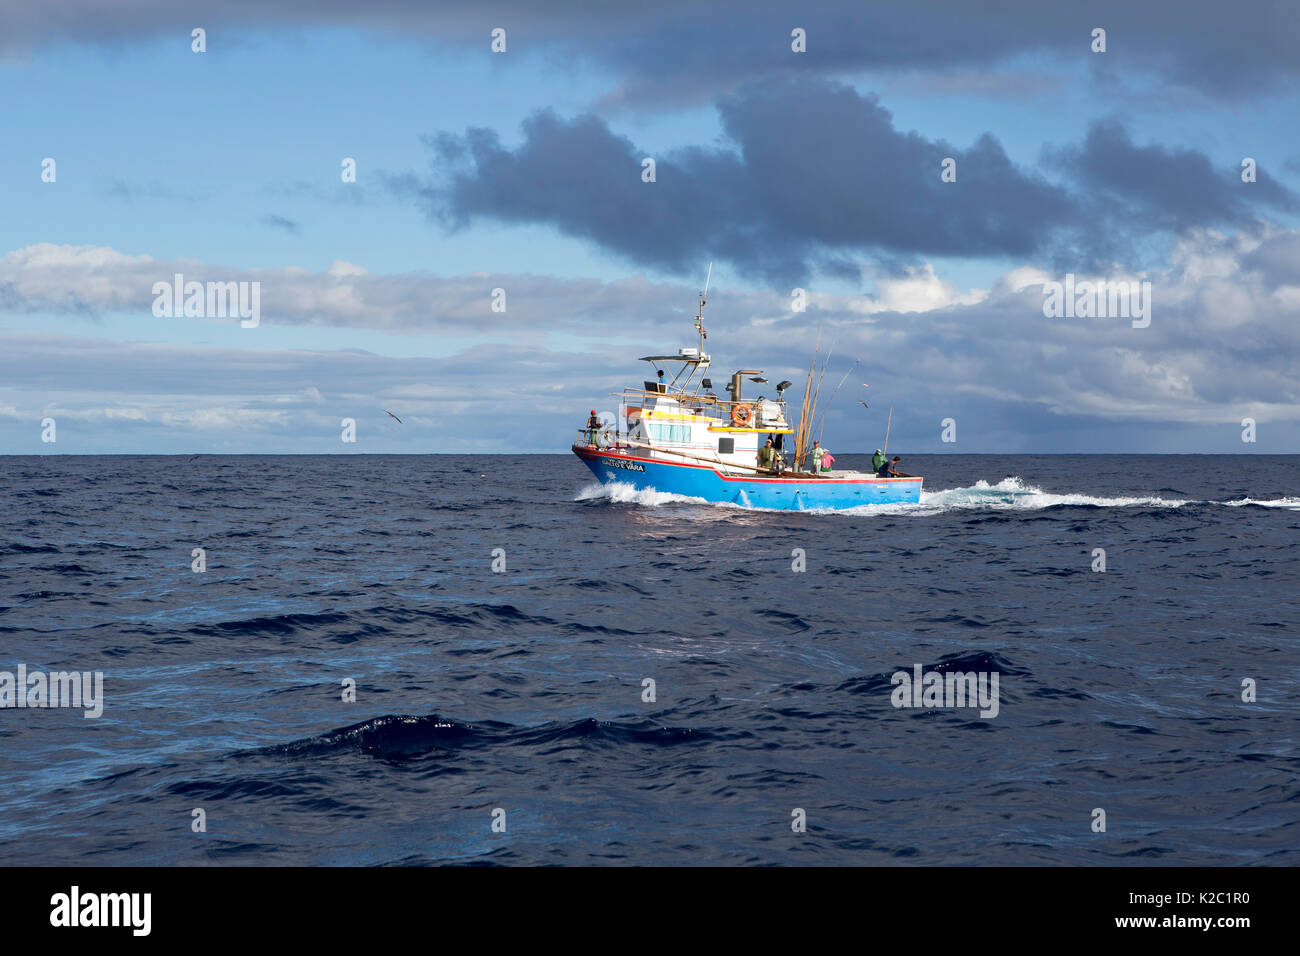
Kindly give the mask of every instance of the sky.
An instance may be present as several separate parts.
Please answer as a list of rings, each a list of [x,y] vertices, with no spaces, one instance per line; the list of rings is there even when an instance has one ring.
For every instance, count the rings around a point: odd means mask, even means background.
[[[826,445],[838,453],[872,450],[886,433],[900,453],[1297,453],[1300,436],[1300,5],[1286,1],[903,2],[746,3],[438,2],[65,0],[56,5],[11,1],[0,14],[0,454],[537,453],[566,451],[590,410],[615,411],[614,392],[647,376],[637,358],[696,344],[691,320],[711,266],[705,321],[715,380],[746,367],[802,384],[819,343]],[[158,301],[178,273],[187,283],[240,283],[259,293],[257,322]],[[1119,280],[1148,291],[1141,322],[1102,297],[1095,315],[1052,312],[1047,289]]]

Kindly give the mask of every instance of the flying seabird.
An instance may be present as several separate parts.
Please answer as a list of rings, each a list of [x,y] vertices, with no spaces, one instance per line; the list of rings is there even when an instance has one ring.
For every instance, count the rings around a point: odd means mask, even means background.
[[[389,416],[393,418],[401,424],[402,420],[392,413],[392,412],[385,409],[385,411]]]

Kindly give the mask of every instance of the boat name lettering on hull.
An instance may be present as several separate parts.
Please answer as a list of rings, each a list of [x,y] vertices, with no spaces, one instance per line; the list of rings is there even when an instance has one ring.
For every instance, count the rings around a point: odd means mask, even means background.
[[[645,468],[643,464],[626,460],[613,458],[603,459],[602,463],[608,467],[618,468],[631,471],[644,472]]]

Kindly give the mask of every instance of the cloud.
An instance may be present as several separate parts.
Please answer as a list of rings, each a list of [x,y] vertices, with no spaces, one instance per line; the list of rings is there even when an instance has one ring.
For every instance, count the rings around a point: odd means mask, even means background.
[[[496,131],[481,128],[431,138],[436,170],[423,182],[409,181],[408,189],[432,219],[455,231],[483,221],[548,225],[569,236],[588,240],[634,264],[680,273],[697,270],[701,262],[722,258],[743,273],[777,285],[799,284],[815,273],[855,278],[865,255],[879,268],[905,274],[927,256],[962,258],[1035,258],[1093,268],[1109,262],[1135,261],[1150,236],[1214,225],[1258,229],[1261,217],[1295,214],[1300,200],[1261,168],[1255,183],[1242,183],[1239,169],[1216,169],[1205,155],[1192,149],[1137,144],[1116,121],[1093,124],[1081,143],[1047,150],[1041,172],[1012,164],[997,139],[986,133],[967,148],[898,129],[880,101],[842,84],[810,78],[752,83],[718,104],[725,139],[719,144],[681,148],[656,156],[654,182],[642,180],[646,152],[591,114],[565,119],[545,110],[524,121],[520,145],[507,149]],[[939,174],[950,159],[956,180],[946,183]]]
[[[1183,231],[1194,226],[1246,226],[1263,212],[1292,213],[1300,209],[1300,199],[1259,167],[1256,182],[1243,183],[1240,168],[1216,169],[1205,155],[1193,149],[1135,145],[1124,128],[1114,120],[1092,124],[1082,144],[1048,152],[1049,160],[1060,164],[1086,195],[1106,201],[1105,221],[1139,220],[1147,230]]]
[[[172,283],[179,272],[186,282],[260,282],[262,324],[373,329],[395,333],[474,334],[536,340],[553,333],[588,334],[594,329],[607,336],[619,328],[656,328],[691,301],[691,292],[636,276],[614,283],[514,274],[479,273],[445,278],[423,273],[392,275],[372,274],[353,264],[337,260],[323,273],[297,268],[240,269],[182,259],[159,260],[147,255],[132,256],[107,247],[39,243],[0,255],[0,308],[13,313],[66,313],[94,316],[116,313],[152,316],[155,282]],[[493,289],[504,289],[505,312],[493,311]],[[239,319],[164,318],[157,322],[200,321],[235,322]]]
[[[901,314],[926,312],[958,305],[971,305],[983,301],[988,295],[987,291],[979,290],[960,291],[952,282],[941,279],[935,272],[933,265],[927,263],[909,270],[902,276],[879,278],[875,284],[875,294],[847,304],[849,309],[868,315],[883,312],[892,312]]]
[[[606,398],[619,384],[615,351],[595,356],[494,343],[427,358],[394,358],[357,350],[251,349],[127,342],[35,333],[4,333],[0,335],[0,409],[0,451],[84,453],[136,449],[182,451],[205,450],[332,453],[358,451],[472,452],[543,451],[571,439],[567,409]],[[59,427],[58,448],[40,446],[38,425],[45,416],[54,417]],[[343,417],[358,422],[358,445],[346,446],[339,441]],[[546,395],[556,413],[543,421],[537,412],[538,394]],[[573,376],[574,366],[610,369],[610,373]],[[382,409],[393,409],[406,423],[399,432]],[[496,381],[491,389],[481,388],[485,375]]]
[[[158,264],[149,255],[131,256],[107,247],[86,246],[76,247],[40,243],[10,252],[0,258],[0,307],[11,312],[49,311],[87,314],[132,309],[152,300],[133,278],[157,274]]]
[[[1230,6],[1218,0],[1184,0],[1175,7],[1118,0],[1091,0],[1085,14],[1075,5],[1023,0],[981,6],[954,4],[949,0],[913,0],[905,4],[864,4],[855,0],[832,0],[795,9],[782,0],[751,0],[742,6],[669,0],[648,6],[561,0],[540,6],[530,0],[500,0],[489,7],[470,0],[374,0],[363,5],[297,0],[266,4],[235,0],[202,12],[211,39],[257,30],[347,27],[432,40],[444,49],[484,50],[491,28],[506,27],[514,57],[537,52],[558,63],[588,62],[613,73],[621,101],[650,110],[712,97],[758,76],[808,74],[836,76],[867,72],[982,70],[1021,55],[1049,63],[1091,62],[1103,75],[1119,71],[1147,73],[1218,99],[1248,96],[1294,81],[1300,72],[1300,23],[1291,0],[1263,0]],[[63,41],[114,47],[168,36],[188,45],[194,12],[167,0],[106,4],[98,0],[62,0],[57,14],[26,4],[0,6],[0,55],[17,56]],[[1108,30],[1108,53],[1089,53],[1090,31],[1100,23]],[[789,46],[793,26],[807,30],[808,53],[795,55]]]
[[[1300,258],[1300,230],[1268,229],[1263,237],[1193,229],[1176,241],[1167,266],[1136,277],[1153,283],[1151,326],[1135,330],[1127,318],[1049,319],[1043,316],[1042,281],[1061,277],[1031,265],[1009,270],[986,290],[960,290],[929,267],[879,281],[874,297],[814,293],[806,312],[794,313],[785,295],[720,290],[712,296],[707,321],[717,377],[741,364],[801,383],[817,328],[822,330],[823,354],[834,348],[831,381],[860,359],[848,391],[871,382],[868,411],[844,393],[828,415],[827,437],[834,448],[870,447],[862,429],[875,426],[882,401],[895,405],[894,430],[911,450],[952,451],[938,442],[940,420],[957,418],[962,451],[1075,450],[1105,433],[1108,449],[1184,451],[1203,446],[1240,451],[1239,422],[1248,415],[1260,422],[1261,450],[1290,451],[1300,436]],[[481,321],[478,342],[450,351],[431,338],[428,357],[392,358],[356,349],[329,351],[314,348],[305,332],[303,348],[239,348],[133,343],[42,332],[0,332],[0,410],[0,449],[15,451],[38,439],[36,426],[46,412],[60,419],[60,451],[178,448],[244,451],[393,451],[498,452],[563,450],[587,408],[613,408],[611,393],[643,376],[634,357],[689,341],[688,290],[670,288],[678,313],[663,309],[669,321],[611,335],[598,323],[556,348],[496,334]],[[619,315],[646,314],[645,284],[572,282],[565,286],[585,307],[599,300]],[[302,273],[304,284],[373,278],[401,287],[405,277],[371,277],[341,262],[329,273]],[[342,417],[357,418],[365,440],[359,449],[341,448],[337,438]],[[136,258],[99,250],[82,254],[131,272]],[[386,407],[407,422],[402,432],[387,431]]]
[[[1076,220],[1075,206],[1064,190],[1012,164],[996,139],[986,134],[968,149],[897,130],[880,102],[839,83],[800,79],[753,85],[723,100],[719,107],[727,144],[679,149],[656,158],[655,182],[642,181],[644,152],[592,115],[565,121],[546,110],[525,121],[521,146],[505,149],[495,131],[475,128],[460,137],[445,134],[433,140],[440,174],[415,191],[431,217],[455,229],[482,220],[549,224],[567,235],[589,239],[629,260],[681,273],[717,256],[772,283],[800,282],[818,264],[831,263],[846,253],[882,252],[894,255],[985,256],[1030,255],[1043,250],[1056,232]],[[955,159],[958,183],[941,182],[942,164]]]
[[[294,234],[298,234],[299,230],[299,222],[276,214],[269,214],[263,218],[262,222],[266,225],[278,229]]]
[[[193,202],[207,198],[207,193],[190,190],[181,190],[163,184],[156,180],[152,180],[146,183],[132,183],[120,178],[110,178],[100,181],[103,195],[128,202],[147,201],[182,202]]]
[[[368,205],[393,202],[394,194],[389,185],[392,180],[401,180],[401,175],[383,170],[377,170],[366,179],[377,181],[375,185],[364,182],[345,182],[341,180],[325,184],[319,182],[297,179],[277,178],[258,188],[258,194],[280,200],[297,200],[304,199],[337,205]]]

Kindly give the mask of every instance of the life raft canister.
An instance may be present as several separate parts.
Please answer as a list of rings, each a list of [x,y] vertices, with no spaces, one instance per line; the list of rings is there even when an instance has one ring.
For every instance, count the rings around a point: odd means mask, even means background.
[[[735,425],[740,426],[748,426],[752,420],[753,416],[753,406],[749,403],[741,403],[732,408],[732,420]]]

